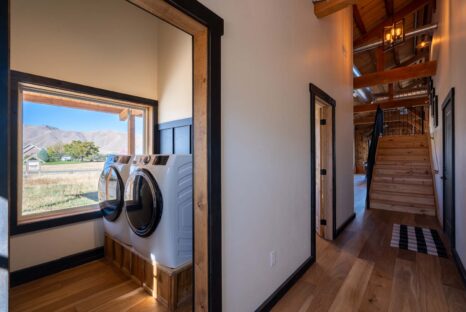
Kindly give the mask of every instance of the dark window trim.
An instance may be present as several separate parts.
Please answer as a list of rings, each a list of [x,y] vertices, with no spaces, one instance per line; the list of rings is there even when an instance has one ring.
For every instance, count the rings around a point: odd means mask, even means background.
[[[191,118],[184,118],[186,119],[181,119],[167,122],[161,123],[158,124],[158,130],[163,130],[173,128],[188,126],[192,126],[193,124],[193,119]]]
[[[55,88],[60,90],[77,92],[89,95],[147,105],[153,107],[153,130],[154,150],[158,149],[157,131],[156,131],[158,112],[158,102],[154,100],[121,93],[64,81],[40,76],[12,70],[10,74],[11,87],[10,90],[10,122],[9,126],[11,147],[10,152],[10,168],[15,168],[11,170],[10,181],[12,186],[10,192],[11,205],[10,206],[10,235],[15,235],[25,233],[81,222],[97,219],[102,217],[101,210],[81,213],[43,220],[33,221],[21,224],[18,224],[18,178],[17,165],[18,154],[17,150],[18,140],[18,100],[19,96],[18,91],[18,87],[19,83],[27,83]]]

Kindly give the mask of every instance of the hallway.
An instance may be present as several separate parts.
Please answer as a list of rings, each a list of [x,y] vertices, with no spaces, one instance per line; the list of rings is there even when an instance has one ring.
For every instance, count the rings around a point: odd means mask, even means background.
[[[394,223],[433,228],[438,230],[445,242],[442,232],[435,217],[377,210],[364,210],[365,195],[358,191],[355,195],[355,209],[357,217],[340,236],[336,241],[330,242],[317,238],[317,261],[290,290],[275,307],[273,311],[448,311],[463,311],[466,304],[466,291],[451,255],[447,259],[390,247],[392,228]],[[355,189],[364,191],[364,176],[356,175],[355,180]]]

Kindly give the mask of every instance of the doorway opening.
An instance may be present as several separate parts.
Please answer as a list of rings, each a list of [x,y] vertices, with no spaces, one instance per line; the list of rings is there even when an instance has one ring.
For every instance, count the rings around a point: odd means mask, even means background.
[[[331,239],[332,235],[327,225],[327,221],[329,214],[328,207],[332,207],[332,197],[333,189],[331,176],[333,176],[332,163],[333,148],[332,147],[332,119],[328,117],[331,116],[332,107],[326,104],[318,97],[316,100],[315,114],[316,150],[316,218],[321,221],[316,223],[316,233],[323,238]]]
[[[454,127],[455,129],[454,120],[454,88],[452,88],[442,106],[442,118],[443,124],[442,128],[443,144],[443,174],[442,178],[443,182],[443,227],[453,250],[455,249],[455,155],[455,138]]]
[[[314,232],[321,237],[330,240],[336,238],[336,185],[335,170],[336,166],[335,157],[335,100],[312,83],[310,86],[311,98],[311,180],[311,204],[314,209],[312,213],[314,218],[313,224],[315,228]]]
[[[190,242],[193,246],[193,259],[194,265],[192,274],[183,280],[194,279],[194,288],[191,293],[193,310],[209,310],[216,311],[221,309],[221,205],[220,134],[220,39],[223,34],[223,20],[197,1],[129,0],[99,2],[104,7],[101,12],[110,12],[112,20],[130,22],[124,18],[117,19],[113,5],[125,6],[123,13],[136,10],[134,21],[149,24],[154,16],[188,34],[191,38],[192,46],[189,50],[192,54],[191,61],[192,92],[188,92],[191,98],[189,108],[192,112],[192,126],[173,125],[173,133],[184,140],[183,150],[193,152],[192,205],[192,220],[186,219],[186,223],[194,227],[194,237]],[[67,258],[62,258],[23,268],[28,272],[39,271],[49,274],[53,271],[72,267],[68,263],[80,263],[90,257],[88,252],[72,254]],[[129,94],[138,94],[138,90],[145,86],[155,88],[153,81],[141,74],[123,75],[108,71],[112,74],[112,79],[132,79],[122,85],[136,90],[122,90]],[[98,59],[97,66],[117,55],[124,55],[126,61],[142,60],[141,54],[131,58],[128,54],[111,53],[99,58],[94,55],[105,51],[96,44],[86,44],[84,50],[91,51],[89,57]],[[119,38],[112,40],[98,40],[111,44],[123,41],[127,48],[156,49],[153,36],[147,33],[147,41],[131,44]],[[133,106],[117,106],[121,109],[117,116],[121,120],[130,120],[128,129],[132,131],[138,126],[132,123]],[[115,87],[96,84],[89,80],[77,81],[69,80],[75,84],[79,84],[89,90],[98,89],[110,92]],[[81,227],[84,220],[73,216],[73,220],[67,218],[60,224],[49,224],[47,230],[66,231],[58,227],[74,223]],[[154,146],[146,149],[158,151],[159,142],[156,119],[154,123],[147,127],[154,136],[153,140],[146,140]],[[99,232],[99,240],[91,238],[91,243],[101,244],[102,228],[98,226],[87,231],[79,230],[79,234]],[[148,266],[136,265],[135,269],[138,273],[147,274],[151,277],[155,276]],[[127,36],[131,39],[144,39],[144,33],[152,27],[142,27],[143,31],[135,31],[136,36]],[[165,157],[157,157],[149,162],[154,165],[163,165],[169,160]],[[8,147],[8,167],[14,167],[18,164]],[[92,257],[102,257],[102,245],[92,250]],[[108,68],[132,70],[136,67],[119,64]],[[88,68],[100,74],[106,72],[97,70],[94,66],[84,66],[80,63],[79,69]],[[82,31],[92,31],[98,28],[88,22]],[[140,182],[140,190],[151,190],[151,184]],[[54,61],[51,67],[48,63],[47,68],[58,70],[63,68]],[[40,73],[45,77],[68,79],[59,75]],[[143,56],[149,58],[154,57],[155,53],[144,51]],[[111,79],[92,77],[100,83],[104,83]],[[1,245],[8,246],[9,237],[2,238]],[[101,220],[103,215],[96,213],[91,220]],[[9,45],[8,37],[2,36],[2,44]],[[144,65],[135,68],[142,70],[153,67]],[[72,20],[82,25],[85,18]],[[7,64],[8,68],[2,73],[8,74],[8,70],[16,68]],[[8,77],[1,76],[2,81],[10,83]],[[121,252],[111,252],[117,257],[125,254]],[[181,140],[174,141],[176,151]],[[60,80],[62,90],[67,80]],[[4,256],[8,263],[9,254],[8,249]],[[112,45],[108,51],[119,51]],[[79,1],[65,4],[82,5]],[[91,267],[99,272],[99,264]],[[18,144],[12,135],[11,144]],[[8,290],[4,291],[2,286],[1,293],[8,295]],[[86,55],[82,53],[77,59],[83,59]],[[62,252],[70,254],[68,249],[63,248]],[[23,27],[26,23],[21,21],[17,24]],[[123,31],[118,27],[119,35],[123,36]],[[98,223],[100,221],[88,221],[89,224]],[[16,252],[26,248],[15,248]],[[152,73],[144,72],[149,76],[153,77]],[[127,146],[137,147],[129,142]],[[121,195],[121,188],[115,188]],[[153,222],[158,223],[156,215]],[[147,12],[153,15],[147,18]],[[85,38],[99,36],[81,36]],[[149,94],[148,98],[157,98]],[[125,28],[126,34],[131,31]],[[99,17],[97,25],[102,21]],[[80,37],[74,34],[72,38]],[[7,90],[10,95],[13,90]],[[10,274],[12,280],[15,274]],[[31,229],[31,233],[38,229]],[[112,183],[116,181],[109,178]],[[103,288],[108,287],[102,283]],[[70,66],[64,69],[74,68]]]

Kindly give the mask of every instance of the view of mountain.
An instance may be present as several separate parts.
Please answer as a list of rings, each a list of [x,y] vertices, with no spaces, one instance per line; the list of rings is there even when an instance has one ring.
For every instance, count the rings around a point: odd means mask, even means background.
[[[99,148],[101,154],[116,153],[126,153],[127,145],[127,133],[119,132],[109,130],[103,131],[82,132],[78,131],[68,131],[45,125],[41,126],[31,125],[24,125],[23,130],[23,145],[33,144],[40,148],[46,148],[58,143],[67,144],[74,140],[87,141],[93,141]],[[139,144],[137,144],[143,140],[137,139],[136,150],[139,150]]]

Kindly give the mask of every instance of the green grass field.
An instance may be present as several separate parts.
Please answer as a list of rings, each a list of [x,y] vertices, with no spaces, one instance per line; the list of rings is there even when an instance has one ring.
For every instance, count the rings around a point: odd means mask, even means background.
[[[23,177],[22,207],[23,215],[28,215],[66,209],[98,204],[97,191],[98,180],[104,163],[82,163],[74,164],[66,161],[66,164],[43,165],[40,173],[31,174]]]
[[[48,162],[44,164],[44,166],[55,165],[62,165],[79,164],[83,164],[83,162],[77,161],[56,161],[52,162]]]

